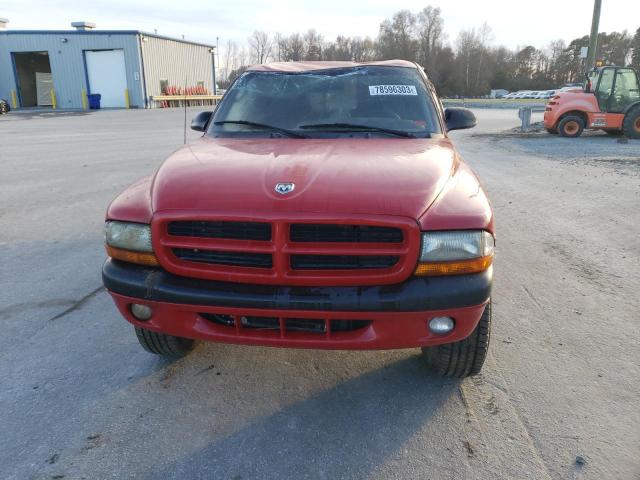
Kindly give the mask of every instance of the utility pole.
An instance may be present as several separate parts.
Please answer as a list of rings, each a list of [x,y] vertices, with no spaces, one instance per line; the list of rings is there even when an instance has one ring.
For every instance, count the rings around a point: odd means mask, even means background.
[[[218,70],[218,77],[222,76],[221,75],[220,70],[219,48],[219,38],[217,35],[216,40],[216,63]]]
[[[599,23],[601,11],[602,0],[595,0],[594,7],[592,23],[591,32],[589,40],[589,47],[587,60],[586,65],[587,70],[591,70],[595,65],[596,60],[597,40],[599,28]]]
[[[210,54],[211,53],[212,57],[212,61],[213,87],[213,95],[217,95],[216,71],[216,48],[214,47],[209,49]]]

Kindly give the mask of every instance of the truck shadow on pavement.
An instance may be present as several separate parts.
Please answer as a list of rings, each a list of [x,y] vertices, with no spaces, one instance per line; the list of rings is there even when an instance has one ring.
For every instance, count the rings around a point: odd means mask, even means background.
[[[191,453],[150,473],[146,478],[156,479],[185,478],[193,479],[206,478],[244,479],[257,478],[363,478],[393,458],[403,456],[403,446],[421,430],[426,429],[428,438],[430,420],[444,405],[455,397],[460,381],[440,378],[430,374],[420,357],[412,356],[358,376],[284,408],[273,414],[243,427],[229,436],[215,440],[201,450]],[[247,392],[248,396],[260,397],[259,392]]]

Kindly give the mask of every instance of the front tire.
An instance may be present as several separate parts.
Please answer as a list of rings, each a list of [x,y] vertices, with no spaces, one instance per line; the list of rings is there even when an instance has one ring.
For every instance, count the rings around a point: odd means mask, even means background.
[[[487,355],[490,338],[492,310],[491,301],[489,301],[476,328],[471,335],[462,341],[430,347],[423,347],[422,352],[429,366],[441,376],[462,378],[478,374],[481,370]]]
[[[584,121],[581,117],[577,116],[570,115],[565,117],[561,119],[558,125],[558,130],[559,134],[563,137],[567,137],[572,138],[579,137],[582,133],[585,126]]]
[[[623,131],[626,136],[630,138],[636,139],[640,139],[640,104],[631,108],[627,113],[624,119],[623,124]]]
[[[183,357],[192,350],[195,344],[195,340],[173,336],[155,332],[145,329],[134,327],[137,338],[141,346],[147,351],[151,353],[175,359]]]

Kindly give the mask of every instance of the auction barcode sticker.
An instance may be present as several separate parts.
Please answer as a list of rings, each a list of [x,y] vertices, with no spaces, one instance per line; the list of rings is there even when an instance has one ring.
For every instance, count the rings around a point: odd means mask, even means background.
[[[411,85],[374,85],[369,87],[369,91],[370,95],[410,95],[417,96],[417,91],[415,86]]]

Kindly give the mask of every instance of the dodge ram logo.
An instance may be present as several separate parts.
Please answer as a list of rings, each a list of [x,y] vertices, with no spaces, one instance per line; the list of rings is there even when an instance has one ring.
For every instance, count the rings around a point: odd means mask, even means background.
[[[290,193],[294,191],[295,187],[295,183],[277,183],[275,187],[275,191],[280,194],[285,195]]]

